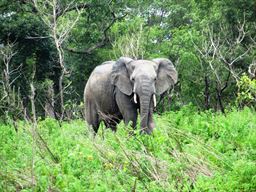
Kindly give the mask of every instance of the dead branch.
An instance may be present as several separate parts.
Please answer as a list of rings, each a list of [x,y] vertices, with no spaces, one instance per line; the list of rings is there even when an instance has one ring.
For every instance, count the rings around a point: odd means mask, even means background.
[[[59,8],[58,13],[56,16],[57,16],[57,19],[67,13],[72,11],[76,11],[90,8],[94,7],[97,5],[93,5],[89,3],[86,3],[74,4],[74,1],[70,2],[65,8]]]
[[[248,72],[251,78],[254,79],[256,78],[256,61],[253,61],[252,64],[251,63],[248,69]]]
[[[246,22],[245,15],[245,11],[243,14],[243,19],[242,23],[239,19],[238,22],[237,29],[239,33],[238,34],[237,38],[236,39],[236,44],[240,44],[244,39],[246,35],[248,32],[245,31],[245,26]]]

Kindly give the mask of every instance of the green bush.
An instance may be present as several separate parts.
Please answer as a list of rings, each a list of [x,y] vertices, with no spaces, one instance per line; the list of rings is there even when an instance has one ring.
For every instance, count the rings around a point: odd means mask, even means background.
[[[23,122],[18,123],[19,130],[17,134],[11,125],[0,124],[0,191],[132,191],[252,191],[256,191],[256,120],[255,111],[248,108],[238,111],[234,108],[225,115],[211,112],[197,112],[193,106],[187,106],[178,111],[155,116],[156,127],[152,135],[140,135],[138,130],[135,135],[131,135],[131,128],[121,123],[115,133],[101,125],[98,135],[94,137],[90,130],[86,128],[84,122],[80,120],[69,122],[64,122],[61,127],[56,120],[48,119],[38,122],[37,134],[31,135],[31,125]]]
[[[237,85],[239,89],[237,97],[237,103],[241,106],[250,106],[255,107],[256,99],[256,79],[251,79],[246,75],[244,74],[241,78]]]

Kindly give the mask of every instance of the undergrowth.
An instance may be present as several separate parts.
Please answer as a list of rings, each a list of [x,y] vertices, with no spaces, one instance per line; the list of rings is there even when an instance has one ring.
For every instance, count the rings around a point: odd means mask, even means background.
[[[115,134],[101,125],[101,129],[95,138],[82,120],[75,120],[71,122],[64,122],[61,127],[56,120],[50,119],[43,120],[38,122],[37,133],[33,133],[30,124],[23,122],[18,123],[18,134],[11,125],[0,124],[0,191],[122,191],[256,191],[256,118],[255,111],[247,108],[240,111],[232,110],[225,115],[211,112],[197,112],[189,105],[178,112],[171,112],[155,116],[156,127],[152,135],[140,135],[138,130],[135,134],[131,134],[131,128],[124,126],[121,122]]]

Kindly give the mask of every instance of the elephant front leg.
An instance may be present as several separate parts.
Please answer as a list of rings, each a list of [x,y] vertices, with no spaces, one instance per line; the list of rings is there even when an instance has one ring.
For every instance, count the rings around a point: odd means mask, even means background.
[[[135,130],[137,122],[137,118],[138,112],[137,114],[137,109],[136,105],[132,102],[130,97],[122,93],[118,90],[116,93],[116,100],[119,110],[122,115],[125,125],[128,125],[131,121],[131,125]]]
[[[124,113],[124,121],[125,125],[128,125],[131,121],[131,127],[134,129],[136,129],[137,119],[137,112],[133,111],[127,112],[129,111],[125,112]]]
[[[120,110],[123,117],[124,122],[126,126],[130,123],[132,124],[130,124],[133,129],[136,129],[137,119],[137,109],[135,107],[127,106],[125,107],[123,107],[125,108]]]

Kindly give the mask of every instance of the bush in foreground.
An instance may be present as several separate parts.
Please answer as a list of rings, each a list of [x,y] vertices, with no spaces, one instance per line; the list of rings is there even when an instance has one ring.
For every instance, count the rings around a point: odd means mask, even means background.
[[[32,134],[30,124],[19,122],[19,130],[17,134],[11,125],[0,125],[0,191],[126,191],[256,191],[256,119],[255,112],[247,108],[241,111],[232,110],[225,115],[208,112],[196,112],[190,107],[184,107],[180,112],[169,112],[160,116],[155,116],[156,122],[156,128],[152,136],[136,134],[131,136],[131,129],[120,124],[116,133],[106,129],[102,125],[99,134],[94,138],[90,131],[86,129],[83,121],[79,120],[63,123],[62,128],[54,119],[47,119],[38,123],[37,134]]]

